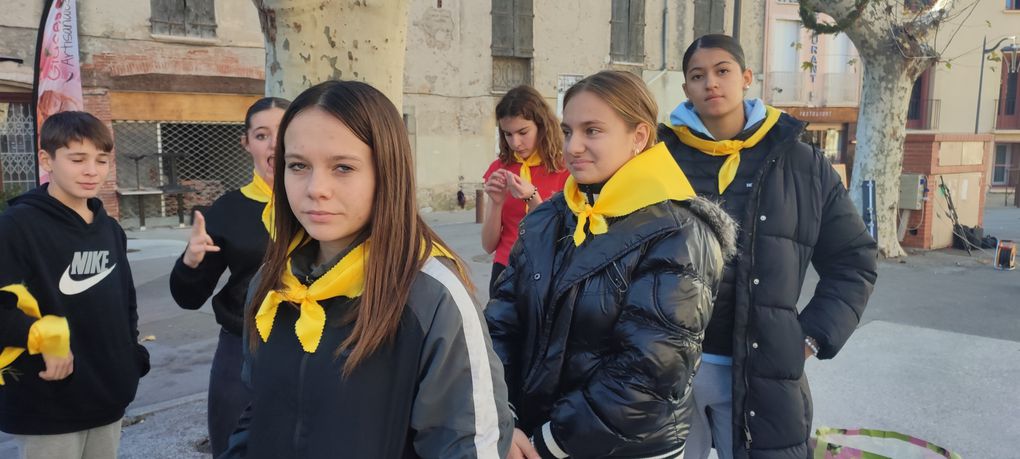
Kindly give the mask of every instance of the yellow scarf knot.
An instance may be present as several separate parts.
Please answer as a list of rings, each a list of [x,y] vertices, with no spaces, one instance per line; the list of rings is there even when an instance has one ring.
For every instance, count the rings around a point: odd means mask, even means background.
[[[587,237],[586,228],[594,235],[606,234],[609,230],[607,217],[622,217],[647,206],[668,200],[683,201],[694,197],[695,193],[684,173],[673,159],[664,143],[659,143],[626,162],[606,183],[594,205],[589,204],[572,176],[567,179],[563,194],[569,208],[577,219],[577,226],[573,235],[574,246],[580,246]]]
[[[364,293],[365,272],[364,268],[368,252],[368,241],[354,248],[324,275],[306,287],[293,274],[290,259],[281,277],[283,288],[276,290],[271,290],[262,301],[255,316],[256,327],[263,342],[268,341],[279,306],[283,302],[291,303],[299,306],[299,317],[295,324],[295,333],[304,351],[313,354],[319,346],[326,325],[326,313],[320,302],[334,297],[358,298]],[[433,245],[431,256],[453,257],[446,249],[438,245]],[[298,242],[303,238],[303,233],[299,233],[289,248],[291,255],[298,246]]]
[[[513,156],[514,161],[521,164],[521,167],[519,176],[527,183],[532,183],[532,179],[530,167],[538,166],[542,164],[540,155],[536,152],[533,152],[527,159],[523,159],[518,153],[514,153]]]
[[[729,140],[715,141],[703,139],[693,134],[687,126],[673,126],[672,130],[676,133],[681,142],[706,154],[713,156],[727,156],[720,170],[718,179],[719,195],[725,191],[735,178],[740,161],[740,152],[745,149],[751,148],[758,144],[777,122],[782,112],[774,107],[766,106],[766,115],[765,119],[755,133],[745,140]]]

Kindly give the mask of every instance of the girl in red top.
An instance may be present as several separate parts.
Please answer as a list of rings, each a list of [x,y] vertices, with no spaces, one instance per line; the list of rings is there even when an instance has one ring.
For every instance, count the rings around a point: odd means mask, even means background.
[[[526,214],[554,194],[561,191],[569,174],[563,163],[563,138],[557,118],[541,96],[534,88],[524,85],[510,90],[496,106],[496,116],[500,130],[500,151],[497,159],[490,166],[483,176],[488,200],[482,231],[482,246],[487,253],[495,252],[492,274],[490,282],[490,293],[499,275],[506,267],[511,247],[517,240],[518,225]]]

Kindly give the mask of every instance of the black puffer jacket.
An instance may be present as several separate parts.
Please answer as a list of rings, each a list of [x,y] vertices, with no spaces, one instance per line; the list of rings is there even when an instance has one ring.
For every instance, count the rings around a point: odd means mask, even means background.
[[[571,238],[577,222],[560,193],[529,214],[520,227],[519,238],[485,313],[495,349],[502,361],[519,428],[534,435],[534,442],[545,457],[675,457],[682,452],[689,426],[690,383],[700,360],[702,338],[726,254],[733,250],[735,229],[732,220],[716,205],[700,198],[681,203],[666,201],[609,221],[609,233],[590,237],[576,249]]]
[[[820,359],[833,358],[856,329],[877,277],[877,248],[836,172],[821,153],[799,140],[805,124],[785,114],[753,150],[741,154],[765,154],[744,215],[734,216],[742,226],[739,260],[736,267],[733,342],[733,392],[734,458],[806,458],[812,417],[812,402],[804,370],[804,336],[811,336],[818,342]],[[682,168],[695,151],[679,142],[668,128],[659,127],[659,135]],[[797,306],[809,262],[821,277],[811,300],[800,313]]]

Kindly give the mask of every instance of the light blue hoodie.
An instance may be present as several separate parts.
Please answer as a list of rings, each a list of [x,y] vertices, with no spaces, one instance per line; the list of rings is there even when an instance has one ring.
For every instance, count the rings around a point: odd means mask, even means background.
[[[689,100],[681,103],[670,115],[670,121],[673,126],[686,126],[695,133],[713,140],[718,140],[708,130],[696,112],[693,103]],[[744,100],[745,115],[747,120],[744,129],[745,131],[766,118],[766,110],[764,102],[759,98]]]

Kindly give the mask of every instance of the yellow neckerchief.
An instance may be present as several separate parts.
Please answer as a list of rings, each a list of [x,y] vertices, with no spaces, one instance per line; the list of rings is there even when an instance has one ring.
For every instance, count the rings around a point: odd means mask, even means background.
[[[251,182],[240,189],[240,192],[249,199],[266,204],[263,210],[261,218],[263,223],[271,238],[273,238],[274,229],[273,218],[274,207],[272,200],[272,187],[255,171],[253,171],[253,178]]]
[[[37,300],[30,294],[25,286],[16,283],[0,288],[0,290],[14,294],[17,298],[17,307],[25,314],[38,320],[30,327],[26,348],[10,346],[4,348],[0,355],[0,386],[4,385],[3,374],[9,365],[27,349],[31,355],[42,353],[65,357],[70,353],[69,334],[68,322],[66,318],[49,315],[42,316],[39,309]]]
[[[532,181],[530,167],[542,165],[541,158],[537,151],[530,155],[527,159],[523,159],[519,154],[515,153],[513,155],[514,161],[521,164],[521,167],[519,175],[524,181],[530,184]]]
[[[364,269],[367,252],[366,241],[354,248],[324,275],[307,287],[293,275],[289,258],[281,279],[284,286],[282,290],[271,290],[263,300],[255,316],[257,329],[264,343],[268,340],[279,305],[283,302],[289,302],[300,306],[300,315],[295,324],[295,332],[305,352],[314,353],[318,348],[326,322],[326,314],[319,301],[337,297],[357,298],[361,296],[364,290]],[[431,256],[454,257],[444,248],[434,243]],[[291,244],[291,254],[298,245],[304,233],[300,233]]]
[[[715,141],[703,139],[693,134],[687,126],[670,126],[681,142],[706,154],[714,156],[728,156],[720,170],[718,180],[719,192],[720,196],[735,178],[739,164],[741,150],[754,147],[770,130],[777,122],[782,112],[771,106],[766,106],[766,117],[755,133],[745,140],[729,140]]]
[[[589,204],[572,176],[567,178],[563,193],[568,206],[577,218],[577,225],[573,237],[575,246],[579,246],[586,239],[585,222],[589,223],[589,229],[594,236],[608,232],[606,217],[618,217],[627,215],[637,210],[666,200],[683,201],[695,196],[694,190],[683,172],[672,157],[664,143],[660,142],[627,162],[607,181],[593,206]]]

